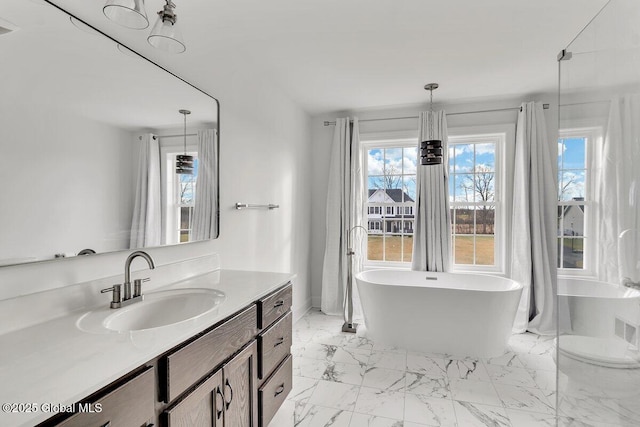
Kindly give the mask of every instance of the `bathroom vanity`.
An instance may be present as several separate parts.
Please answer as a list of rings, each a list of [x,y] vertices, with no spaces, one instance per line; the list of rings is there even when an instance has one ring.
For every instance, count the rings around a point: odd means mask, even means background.
[[[292,358],[290,354],[292,325],[292,275],[219,270],[168,286],[174,289],[211,288],[223,292],[227,297],[219,306],[194,321],[145,330],[101,334],[78,330],[80,311],[43,324],[0,336],[3,381],[11,382],[15,386],[0,389],[0,398],[3,402],[32,403],[31,413],[25,413],[23,405],[18,412],[0,413],[0,424],[10,426],[62,426],[67,427],[168,426],[266,426],[285,399],[292,387]],[[34,371],[43,372],[39,381],[34,377]],[[14,366],[7,366],[10,358]]]

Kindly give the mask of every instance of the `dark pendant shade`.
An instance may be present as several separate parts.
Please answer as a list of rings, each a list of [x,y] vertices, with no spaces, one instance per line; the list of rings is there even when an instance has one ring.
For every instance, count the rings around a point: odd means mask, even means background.
[[[193,174],[194,167],[193,166],[193,156],[184,154],[176,155],[176,174]]]
[[[442,140],[427,140],[420,143],[420,161],[421,165],[433,165],[442,164],[443,160],[443,155]]]

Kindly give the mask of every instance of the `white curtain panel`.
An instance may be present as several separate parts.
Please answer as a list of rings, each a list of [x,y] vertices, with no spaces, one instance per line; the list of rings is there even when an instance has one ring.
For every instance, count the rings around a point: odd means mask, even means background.
[[[216,237],[217,227],[217,214],[216,207],[218,198],[216,181],[217,177],[218,160],[216,139],[217,137],[215,128],[214,129],[201,130],[197,132],[198,142],[198,174],[196,184],[195,202],[192,235],[192,240],[208,240]]]
[[[344,301],[348,277],[347,239],[349,239],[356,254],[353,258],[353,276],[361,269],[366,231],[354,227],[362,225],[364,200],[364,189],[362,177],[362,157],[360,145],[358,119],[353,117],[353,124],[349,117],[337,119],[333,137],[326,204],[326,243],[324,257],[322,282],[321,309],[325,314],[342,315],[345,309]],[[354,319],[361,319],[361,310],[354,278],[353,284],[354,300]]]
[[[513,327],[514,332],[521,333],[527,330],[544,335],[556,334],[557,246],[557,143],[549,144],[542,104],[530,102],[522,104],[517,123],[515,155],[512,228],[512,248],[511,271],[512,279],[522,283],[524,287]]]
[[[161,244],[161,233],[162,229],[161,222],[162,217],[161,210],[161,189],[159,141],[150,134],[143,134],[140,140],[139,160],[138,165],[136,187],[136,193],[130,238],[130,249],[157,246]]]
[[[598,250],[599,280],[611,283],[619,283],[626,278],[636,282],[640,282],[640,264],[638,254],[640,246],[640,168],[637,163],[640,159],[640,95],[634,94],[615,98],[611,100],[610,110],[607,128],[601,151],[595,159],[601,163],[596,169],[596,199],[598,214]]]
[[[425,166],[418,164],[417,168],[416,199],[412,265],[412,270],[445,272],[451,269],[451,227],[448,188],[448,151],[447,142],[448,138],[446,116],[444,110],[435,112],[421,112],[419,118],[419,131],[420,141],[431,139],[442,139],[444,156],[442,164]]]

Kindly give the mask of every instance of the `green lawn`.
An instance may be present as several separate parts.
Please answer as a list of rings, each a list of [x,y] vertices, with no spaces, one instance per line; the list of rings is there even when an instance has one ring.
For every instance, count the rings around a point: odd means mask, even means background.
[[[370,235],[368,238],[368,259],[373,260],[400,261],[411,262],[413,240],[412,236],[384,236]],[[480,265],[494,265],[494,236],[490,235],[486,236],[480,235],[476,237],[476,245],[475,264]],[[473,236],[456,236],[454,240],[455,264],[474,264],[473,241]]]

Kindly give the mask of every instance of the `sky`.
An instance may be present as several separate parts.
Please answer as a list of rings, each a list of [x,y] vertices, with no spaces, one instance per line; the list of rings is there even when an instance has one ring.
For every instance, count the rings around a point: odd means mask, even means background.
[[[475,191],[470,191],[475,179],[476,183],[483,179],[491,181],[486,186],[486,192],[490,194],[488,200],[492,200],[495,193],[495,143],[490,143],[468,144],[449,144],[449,195],[451,201],[480,201],[484,199]],[[393,176],[392,183],[393,188],[403,188],[412,199],[416,198],[415,176],[417,165],[417,147],[404,147],[402,148],[379,148],[367,150],[368,189],[381,188],[385,185],[382,177],[385,173]],[[571,200],[576,197],[585,197],[586,138],[560,138],[558,142],[558,180],[560,200]],[[474,176],[474,160],[476,169],[484,172]]]

